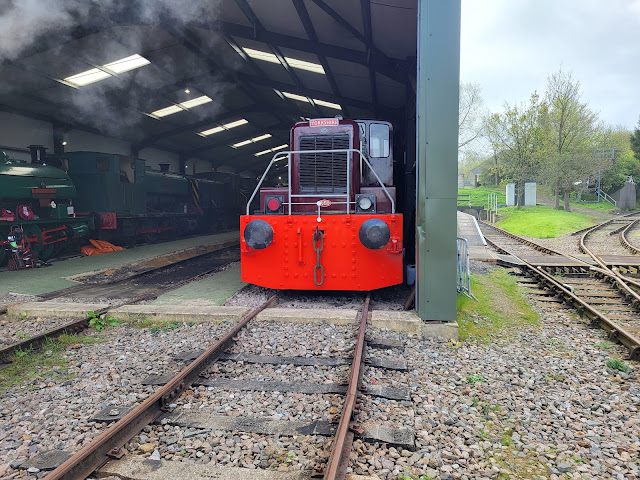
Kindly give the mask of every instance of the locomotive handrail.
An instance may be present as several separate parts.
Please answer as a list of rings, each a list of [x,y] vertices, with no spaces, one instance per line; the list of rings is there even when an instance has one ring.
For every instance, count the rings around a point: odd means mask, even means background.
[[[318,196],[313,194],[297,194],[293,195],[291,191],[291,154],[298,154],[323,153],[358,153],[360,157],[370,169],[381,187],[389,199],[391,204],[391,210],[395,215],[395,202],[373,167],[366,157],[360,149],[337,149],[333,150],[311,150],[279,152],[275,153],[260,180],[246,206],[246,215],[250,215],[250,206],[256,195],[259,191],[264,179],[279,156],[280,157],[287,156],[288,160],[288,214],[291,215],[292,197],[303,197]],[[350,200],[350,188],[351,156],[347,155],[347,191],[346,195],[327,194],[326,196],[330,196],[347,197],[347,213],[349,213],[349,206],[352,202]]]

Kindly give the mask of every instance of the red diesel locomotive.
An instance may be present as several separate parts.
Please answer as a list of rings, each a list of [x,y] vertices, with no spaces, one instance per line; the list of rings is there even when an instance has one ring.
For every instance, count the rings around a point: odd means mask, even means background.
[[[261,188],[261,180],[248,203],[245,215],[240,217],[242,281],[273,289],[324,290],[370,290],[398,284],[403,281],[403,216],[396,212],[396,190],[393,183],[392,126],[387,122],[342,120],[337,117],[298,123],[291,130],[290,152],[276,152],[263,176],[263,180],[276,162],[288,162],[288,181],[285,187]],[[250,207],[259,190],[260,209],[250,214]]]

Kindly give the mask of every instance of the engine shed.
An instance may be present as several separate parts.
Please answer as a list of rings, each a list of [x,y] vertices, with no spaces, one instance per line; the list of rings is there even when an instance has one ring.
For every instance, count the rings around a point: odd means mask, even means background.
[[[211,222],[230,224],[243,212],[237,199],[226,205],[227,193],[233,184],[248,198],[259,180],[275,185],[287,183],[287,162],[276,162],[264,179],[262,175],[276,153],[289,148],[291,126],[302,121],[336,118],[385,121],[393,125],[392,164],[396,208],[403,216],[403,264],[416,267],[416,310],[423,321],[455,321],[456,203],[460,14],[460,0],[269,0],[216,0],[188,2],[56,2],[55,11],[30,9],[39,2],[18,2],[6,12],[13,27],[0,34],[0,147],[14,162],[45,163],[27,147],[37,145],[65,165],[78,190],[94,202],[68,204],[92,216],[76,229],[109,228],[111,218],[91,214],[121,204],[129,217],[143,214],[145,199],[153,199],[154,213],[164,221],[134,226],[118,234],[155,233],[178,226],[183,230],[192,229],[192,212],[209,209]],[[67,209],[68,198],[42,197],[45,208],[51,202]],[[144,181],[150,184],[142,195],[132,187]],[[158,190],[170,189],[171,195],[154,200]],[[97,197],[100,188],[110,193]]]

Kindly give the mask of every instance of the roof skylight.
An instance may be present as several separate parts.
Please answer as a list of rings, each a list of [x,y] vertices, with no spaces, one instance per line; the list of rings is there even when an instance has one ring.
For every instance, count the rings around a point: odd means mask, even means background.
[[[105,65],[103,67],[112,71],[116,73],[122,73],[150,64],[150,61],[143,57],[137,54],[130,56]]]
[[[295,94],[287,92],[279,92],[285,97],[294,100],[304,102],[311,103],[311,101],[318,105],[338,110],[342,110],[341,106],[338,104],[322,100],[316,99],[311,99],[308,97]]]
[[[299,95],[286,92],[282,92],[283,95],[288,98],[299,101],[304,102],[310,103],[310,101],[307,97]]]
[[[342,110],[341,106],[338,104],[316,99],[312,100],[318,105],[324,106],[330,108],[338,110]]]
[[[149,60],[137,54],[103,65],[101,68],[93,68],[75,75],[64,78],[64,81],[76,86],[85,86],[121,73],[123,73],[150,64]]]
[[[242,147],[251,143],[257,142],[271,137],[271,134],[265,134],[263,135],[251,138],[247,140],[239,142],[230,146],[234,148]]]
[[[201,96],[184,102],[151,112],[150,116],[154,117],[159,118],[163,117],[180,112],[180,111],[189,109],[212,101],[211,97],[205,96]]]
[[[207,136],[226,130],[239,126],[249,123],[246,119],[241,119],[236,121],[225,124],[198,133],[203,136]]]
[[[319,64],[305,61],[289,57],[284,57],[284,59],[291,67],[321,74],[325,74],[323,67]],[[262,60],[271,63],[281,64],[277,56],[271,53],[266,52],[249,48],[243,47],[244,52],[250,57],[258,60]]]
[[[269,153],[275,152],[289,147],[289,145],[285,144],[269,149],[256,153],[255,156],[260,156]]]

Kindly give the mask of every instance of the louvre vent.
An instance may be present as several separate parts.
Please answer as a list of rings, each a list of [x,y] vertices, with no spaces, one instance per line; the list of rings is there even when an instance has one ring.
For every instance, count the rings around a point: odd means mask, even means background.
[[[339,153],[307,153],[299,155],[299,185],[301,194],[347,194],[347,152]],[[334,135],[306,135],[299,138],[299,150],[303,151],[320,150],[350,149],[350,134],[336,134]]]

